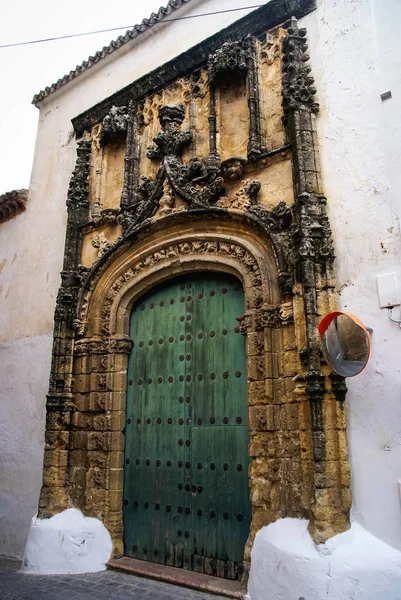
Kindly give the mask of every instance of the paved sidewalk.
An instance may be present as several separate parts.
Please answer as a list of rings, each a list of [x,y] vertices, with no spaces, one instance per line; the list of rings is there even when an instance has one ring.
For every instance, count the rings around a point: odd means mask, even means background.
[[[23,574],[19,572],[20,563],[6,559],[0,557],[0,600],[141,600],[228,600],[220,596],[211,595],[180,587],[109,570],[100,573],[80,575],[56,575],[48,576]]]

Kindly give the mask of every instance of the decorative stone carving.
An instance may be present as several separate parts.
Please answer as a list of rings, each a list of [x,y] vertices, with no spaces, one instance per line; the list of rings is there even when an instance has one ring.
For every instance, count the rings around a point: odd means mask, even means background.
[[[274,62],[280,55],[281,45],[278,41],[278,29],[266,33],[265,41],[261,43],[261,61],[271,66]]]
[[[233,257],[245,265],[250,277],[252,284],[255,289],[261,287],[261,270],[256,260],[243,246],[214,240],[194,240],[167,247],[151,253],[129,267],[114,283],[110,289],[104,301],[101,315],[102,329],[103,333],[107,336],[109,329],[109,323],[111,307],[115,298],[126,284],[136,277],[140,273],[150,268],[155,264],[165,261],[177,260],[181,255],[196,254],[222,254]],[[81,305],[77,319],[78,323],[86,323],[86,319],[87,302],[82,298]]]
[[[240,157],[233,157],[222,161],[220,168],[225,179],[233,180],[238,179],[242,176],[243,172],[244,165],[246,164],[246,160]]]
[[[237,318],[239,325],[240,332],[245,335],[251,331],[259,331],[265,328],[270,328],[278,326],[282,324],[282,319],[280,315],[281,306],[273,306],[264,304],[261,308],[247,312],[242,316]]]
[[[113,135],[125,133],[127,130],[127,107],[123,106],[119,107],[113,106],[112,107],[109,112],[103,120],[102,125],[100,140],[100,144],[103,145],[113,137]]]
[[[91,140],[83,139],[78,141],[77,150],[77,157],[76,166],[73,172],[69,186],[67,202],[67,207],[81,205],[85,207],[89,205],[88,199],[89,189],[89,175],[91,146]]]
[[[279,310],[279,317],[283,324],[286,325],[292,324],[294,321],[293,305],[292,301],[290,302],[286,302],[280,305]]]
[[[237,208],[246,211],[251,205],[256,204],[258,194],[261,188],[261,183],[257,180],[252,180],[247,179],[247,180],[242,181],[242,186],[235,194],[235,198],[232,202],[228,201],[228,205],[232,208]]]
[[[346,396],[347,391],[347,387],[345,378],[333,372],[329,376],[331,380],[332,390],[335,396],[336,400],[340,402],[340,403],[344,403]]]
[[[238,41],[224,43],[214,54],[209,56],[208,63],[208,75],[210,81],[215,82],[238,75],[238,73],[245,74],[247,69],[246,53],[242,43]]]
[[[105,235],[104,232],[99,232],[92,240],[92,245],[93,247],[98,249],[98,254],[97,252],[98,259],[113,246],[113,243],[108,240]]]
[[[288,28],[288,35],[284,38],[283,45],[283,57],[282,61],[283,83],[283,106],[285,110],[292,109],[299,109],[303,105],[307,106],[314,112],[318,112],[319,106],[315,101],[316,88],[314,86],[314,78],[310,76],[311,68],[306,64],[309,60],[309,55],[306,53],[308,48],[305,37],[307,32],[305,28],[299,29],[297,21],[294,17],[289,21]]]
[[[164,179],[167,178],[173,190],[184,198],[189,205],[205,207],[216,203],[222,191],[223,185],[223,179],[217,176],[217,170],[205,164],[195,157],[187,166],[182,162],[181,155],[183,150],[192,140],[192,134],[190,130],[182,131],[181,124],[185,115],[183,106],[165,105],[159,109],[159,119],[163,130],[157,134],[154,139],[155,144],[149,147],[147,155],[151,160],[161,160],[162,164],[160,168],[156,179],[155,188],[159,191]]]
[[[168,181],[169,180],[165,180],[163,184],[163,195],[159,202],[160,212],[158,213],[162,216],[171,213],[174,202],[174,198],[172,189]]]
[[[279,232],[288,230],[291,224],[292,218],[291,210],[283,200],[271,210],[269,210],[262,206],[256,204],[256,199],[253,199],[249,208],[248,207],[248,212],[256,217],[265,228],[271,232]],[[253,186],[248,193],[251,195],[251,199],[257,188],[256,182],[252,182]]]

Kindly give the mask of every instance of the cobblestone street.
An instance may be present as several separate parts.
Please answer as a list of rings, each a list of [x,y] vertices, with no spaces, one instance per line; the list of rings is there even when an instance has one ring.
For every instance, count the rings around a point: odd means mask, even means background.
[[[6,559],[0,557],[0,600],[152,600],[225,600],[220,596],[211,595],[184,588],[110,570],[92,574],[76,575],[59,575],[45,576],[19,573],[20,563]]]

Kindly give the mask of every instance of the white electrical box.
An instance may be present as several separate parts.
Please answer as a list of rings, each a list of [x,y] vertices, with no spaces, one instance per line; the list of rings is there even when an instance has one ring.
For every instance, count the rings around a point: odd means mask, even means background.
[[[377,276],[377,287],[379,298],[380,308],[387,308],[395,306],[400,305],[400,298],[398,289],[396,272],[386,274]]]

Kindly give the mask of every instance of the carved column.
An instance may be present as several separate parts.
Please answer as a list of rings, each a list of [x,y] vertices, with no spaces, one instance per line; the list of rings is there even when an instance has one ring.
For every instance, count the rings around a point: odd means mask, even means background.
[[[123,210],[128,208],[133,204],[133,200],[135,187],[138,181],[139,168],[138,163],[138,113],[137,106],[131,101],[128,106],[127,123],[126,152],[124,162],[124,182],[120,205]]]
[[[316,541],[324,541],[332,535],[348,527],[350,506],[349,481],[342,476],[343,464],[347,459],[347,448],[340,421],[332,410],[329,381],[325,376],[322,367],[318,329],[319,319],[330,310],[330,295],[333,291],[333,266],[334,256],[330,230],[326,213],[326,200],[321,191],[320,172],[316,134],[315,116],[318,111],[318,105],[315,101],[314,81],[310,74],[311,68],[307,65],[308,59],[305,29],[299,29],[296,19],[292,18],[287,25],[288,32],[283,42],[283,104],[288,135],[292,148],[293,176],[296,201],[293,206],[294,223],[293,230],[294,245],[297,250],[296,275],[302,291],[306,333],[306,346],[302,354],[306,364],[305,391],[310,404],[314,478],[314,496],[312,500],[310,529]]]
[[[260,119],[260,99],[258,75],[256,60],[255,39],[248,35],[245,41],[248,67],[247,76],[248,103],[249,117],[249,138],[247,154],[250,161],[257,161],[262,152],[266,152],[266,148],[262,148],[262,141]]]
[[[78,141],[76,166],[70,183],[67,200],[68,214],[63,271],[61,275],[61,285],[58,293],[55,311],[55,319],[51,370],[47,400],[46,435],[43,482],[39,506],[39,516],[46,517],[67,507],[66,484],[71,415],[73,407],[72,398],[72,379],[73,347],[75,334],[74,327],[74,317],[77,296],[80,284],[79,264],[81,249],[80,227],[89,220],[89,174],[91,150],[91,140],[82,139]]]

